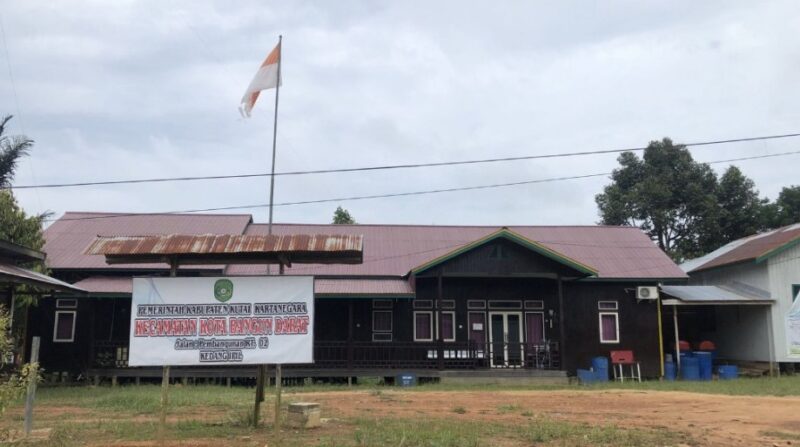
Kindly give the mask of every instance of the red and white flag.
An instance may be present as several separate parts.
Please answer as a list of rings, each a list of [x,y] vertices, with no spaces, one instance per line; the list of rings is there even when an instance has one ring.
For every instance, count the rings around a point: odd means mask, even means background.
[[[278,44],[267,57],[262,64],[249,85],[242,98],[239,110],[244,117],[250,117],[253,108],[261,90],[276,88],[282,84],[280,77],[280,70],[279,70],[281,54],[281,43]]]

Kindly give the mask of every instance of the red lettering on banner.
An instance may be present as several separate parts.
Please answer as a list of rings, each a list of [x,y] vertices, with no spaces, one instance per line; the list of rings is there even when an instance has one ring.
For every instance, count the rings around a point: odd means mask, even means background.
[[[244,317],[240,318],[236,317],[231,317],[229,320],[229,335],[272,335],[272,331],[273,321],[271,317]]]
[[[226,318],[200,318],[200,329],[199,336],[222,336],[227,334],[226,325]]]
[[[290,317],[279,317],[275,319],[275,334],[278,335],[307,334],[308,332],[309,320],[309,316],[292,316]]]
[[[139,337],[158,337],[181,336],[192,336],[197,335],[197,319],[175,318],[177,319],[136,319],[134,326],[134,336]]]

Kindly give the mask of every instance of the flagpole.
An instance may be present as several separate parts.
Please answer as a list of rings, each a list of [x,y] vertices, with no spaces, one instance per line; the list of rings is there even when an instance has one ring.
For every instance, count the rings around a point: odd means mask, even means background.
[[[281,82],[282,45],[282,35],[279,35],[277,73],[277,80],[275,92],[275,106],[273,131],[272,160],[270,180],[269,206],[268,229],[268,235],[272,235],[273,213],[273,206],[275,175],[276,149],[276,144],[279,98],[279,90]]]
[[[275,104],[273,130],[272,153],[272,158],[270,180],[269,203],[268,230],[268,235],[272,235],[274,189],[275,179],[276,145],[279,97],[279,90],[281,82],[282,38],[279,34],[277,72],[277,79],[275,93]],[[260,404],[265,398],[265,386],[268,379],[266,375],[267,365],[263,364],[258,366],[256,376],[256,391],[254,409],[253,427],[258,427],[260,416]],[[276,433],[279,429],[280,423],[280,393],[281,367],[279,363],[276,367],[276,399],[275,422],[274,426]],[[267,264],[267,274],[271,275],[270,264]],[[279,272],[283,273],[282,265]]]

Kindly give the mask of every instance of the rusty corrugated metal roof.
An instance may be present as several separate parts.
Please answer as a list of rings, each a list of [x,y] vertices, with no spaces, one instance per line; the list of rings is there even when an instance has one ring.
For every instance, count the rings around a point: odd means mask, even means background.
[[[249,214],[231,214],[227,215],[207,214],[145,214],[78,212],[67,212],[44,231],[45,244],[42,250],[47,253],[46,265],[52,269],[101,270],[109,268],[103,255],[85,255],[84,250],[98,235],[113,236],[183,234],[243,234],[252,218]],[[116,267],[140,270],[166,268],[165,264],[159,262],[150,264],[135,264]],[[197,269],[222,270],[225,265],[206,265],[196,267]]]
[[[787,245],[800,242],[800,224],[795,224],[734,241],[695,261],[688,261],[692,266],[688,271],[695,272],[747,261],[754,261],[759,262]]]
[[[194,235],[172,234],[153,236],[98,236],[84,252],[88,255],[105,255],[108,263],[150,262],[174,258],[183,264],[223,262],[227,264],[282,261],[286,263],[360,263],[362,259],[363,241],[361,235],[324,235],[320,234],[266,235],[244,235],[216,234]]]

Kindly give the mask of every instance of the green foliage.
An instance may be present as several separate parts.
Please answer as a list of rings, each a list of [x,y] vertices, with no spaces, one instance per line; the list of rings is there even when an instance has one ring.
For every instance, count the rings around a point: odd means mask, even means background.
[[[332,224],[355,224],[357,223],[348,211],[340,206],[338,206],[334,213]]]
[[[5,135],[5,130],[8,123],[12,118],[10,114],[0,120],[0,187],[5,188],[9,187],[14,177],[19,158],[28,154],[29,149],[32,147],[33,141],[24,136],[19,135],[15,136]]]
[[[764,230],[770,227],[769,212],[767,208],[768,200],[760,198],[753,181],[742,174],[741,170],[737,167],[731,165],[720,178],[717,190],[718,208],[718,230],[708,235],[709,243],[716,246],[720,246],[728,242],[748,236]],[[714,240],[715,233],[719,240]]]
[[[717,177],[708,165],[695,162],[684,145],[674,145],[669,138],[649,143],[641,159],[631,152],[622,153],[618,159],[621,166],[612,173],[612,184],[605,187],[604,192],[595,196],[604,224],[638,226],[644,231],[664,250],[676,260],[693,257],[705,253],[711,244],[707,237],[716,225],[717,196]]]
[[[794,224],[800,222],[800,185],[795,185],[788,187],[784,187],[781,191],[775,203],[775,207],[774,226],[776,227]]]
[[[38,363],[30,363],[25,365],[17,371],[7,372],[3,370],[0,379],[0,416],[2,416],[9,405],[21,396],[32,381],[39,379],[38,368]],[[9,334],[9,314],[3,306],[0,306],[0,359],[4,358],[13,350],[13,344]]]

